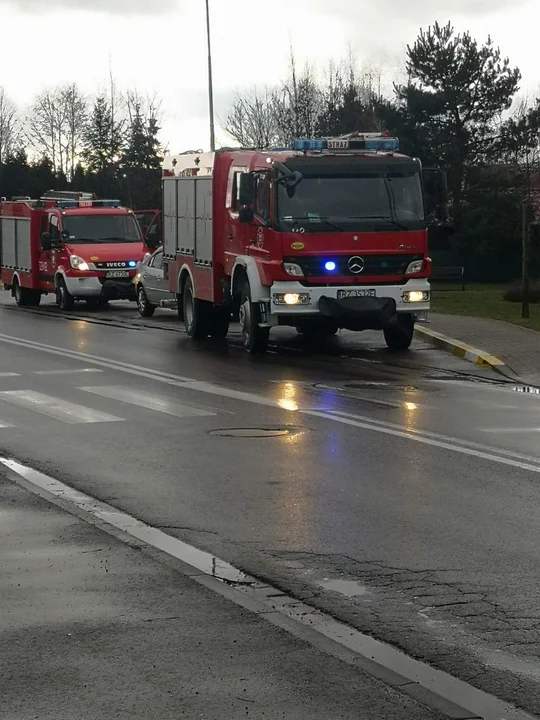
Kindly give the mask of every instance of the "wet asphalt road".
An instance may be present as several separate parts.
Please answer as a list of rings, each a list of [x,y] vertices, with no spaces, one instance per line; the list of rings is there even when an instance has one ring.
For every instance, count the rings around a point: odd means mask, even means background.
[[[172,312],[163,311],[150,321],[139,322],[133,309],[112,309],[83,320],[5,308],[0,313],[0,448],[7,453],[177,536],[212,552],[359,627],[533,712],[540,713],[538,646],[540,642],[540,527],[538,522],[540,459],[538,443],[540,397],[515,391],[514,384],[418,343],[402,357],[387,354],[378,335],[340,336],[315,349],[284,330],[269,357],[253,359],[240,350],[234,330],[229,345],[192,345],[178,329]],[[273,438],[223,437],[212,432],[233,428],[281,428],[289,433]],[[91,355],[94,359],[48,353],[31,342]],[[133,366],[129,375],[102,359]],[[350,580],[357,584],[333,584],[332,580]],[[5,341],[20,338],[23,345]]]

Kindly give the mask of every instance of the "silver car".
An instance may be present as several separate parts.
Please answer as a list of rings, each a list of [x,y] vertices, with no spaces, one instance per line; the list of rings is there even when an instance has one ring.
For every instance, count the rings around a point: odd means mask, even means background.
[[[137,271],[134,281],[136,286],[137,300],[137,305],[139,313],[142,317],[150,317],[154,314],[156,307],[167,307],[172,308],[176,306],[176,297],[169,291],[168,284],[168,280],[165,281],[163,267],[163,248],[160,247],[138,264]]]

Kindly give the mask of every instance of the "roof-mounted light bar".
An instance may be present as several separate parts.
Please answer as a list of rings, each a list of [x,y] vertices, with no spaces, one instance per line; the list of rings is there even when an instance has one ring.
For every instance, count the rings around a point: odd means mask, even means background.
[[[387,152],[391,153],[399,150],[399,139],[390,137],[386,134],[372,133],[355,133],[351,135],[333,138],[313,139],[297,139],[292,141],[291,149],[295,151],[305,152],[309,151],[320,152],[329,151],[333,152],[346,151],[354,151]]]

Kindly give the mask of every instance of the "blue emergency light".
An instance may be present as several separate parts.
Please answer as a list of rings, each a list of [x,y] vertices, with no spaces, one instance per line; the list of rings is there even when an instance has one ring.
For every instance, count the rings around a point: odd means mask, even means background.
[[[332,152],[360,150],[374,152],[395,152],[399,150],[399,139],[386,136],[367,133],[365,136],[361,135],[354,135],[349,137],[345,137],[322,139],[296,139],[292,141],[290,149],[295,151],[304,152],[312,151],[319,152],[327,151]]]
[[[136,261],[132,261],[134,260],[130,261],[129,260],[128,265],[130,267],[136,267],[137,264]]]
[[[333,261],[327,261],[325,264],[325,270],[328,270],[326,271],[331,272],[335,271],[336,267],[336,263]]]

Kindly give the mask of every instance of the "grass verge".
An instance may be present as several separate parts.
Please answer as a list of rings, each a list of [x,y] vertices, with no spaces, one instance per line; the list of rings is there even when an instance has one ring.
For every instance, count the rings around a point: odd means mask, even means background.
[[[530,317],[527,321],[521,317],[521,303],[512,303],[504,300],[503,295],[509,286],[503,285],[467,285],[463,292],[458,285],[451,289],[446,285],[432,283],[431,311],[435,313],[481,317],[504,321],[540,332],[540,304],[530,304]]]

